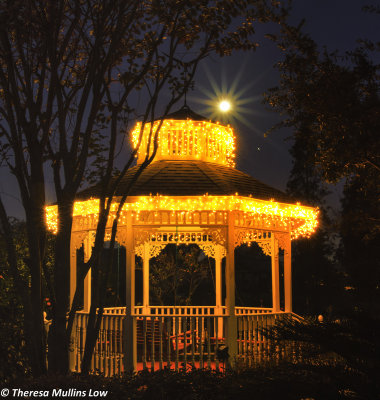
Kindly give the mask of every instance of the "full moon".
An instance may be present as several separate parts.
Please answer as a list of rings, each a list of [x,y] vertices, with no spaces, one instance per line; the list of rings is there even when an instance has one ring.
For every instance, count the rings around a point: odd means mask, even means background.
[[[229,101],[225,100],[224,100],[219,103],[219,109],[223,112],[228,112],[231,108],[231,103]]]

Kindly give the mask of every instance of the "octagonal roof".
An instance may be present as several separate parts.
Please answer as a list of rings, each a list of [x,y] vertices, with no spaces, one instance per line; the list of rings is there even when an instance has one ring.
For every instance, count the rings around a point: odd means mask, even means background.
[[[214,195],[236,195],[245,196],[263,200],[273,199],[279,202],[288,203],[295,203],[295,200],[281,191],[265,184],[249,175],[229,166],[198,160],[159,160],[152,163],[143,171],[138,179],[132,186],[129,192],[130,196],[164,195],[169,196],[201,196],[205,194]],[[117,196],[122,196],[128,190],[133,177],[138,169],[138,165],[129,170],[121,182],[115,194]],[[82,200],[100,196],[100,186],[96,185],[78,193],[77,199]]]

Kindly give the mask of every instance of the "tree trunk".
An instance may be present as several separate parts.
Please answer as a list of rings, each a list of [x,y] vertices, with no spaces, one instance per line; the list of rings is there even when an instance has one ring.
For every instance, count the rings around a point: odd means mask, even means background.
[[[53,319],[49,334],[49,372],[63,374],[67,374],[69,369],[69,336],[66,329],[67,321],[67,315],[70,306],[69,301],[70,269],[70,244],[72,223],[73,199],[65,199],[58,202],[59,220],[58,232],[56,238],[54,273],[54,283],[55,300],[53,310]]]
[[[42,294],[42,264],[44,255],[45,247],[46,230],[45,225],[45,195],[44,176],[39,151],[31,151],[31,176],[29,190],[29,198],[23,196],[23,201],[26,214],[26,222],[29,250],[29,258],[27,262],[30,269],[31,277],[31,289],[30,293],[31,299],[31,316],[25,315],[25,318],[30,318],[33,331],[31,336],[33,345],[31,359],[32,371],[34,376],[38,376],[46,373],[46,341],[44,328]]]

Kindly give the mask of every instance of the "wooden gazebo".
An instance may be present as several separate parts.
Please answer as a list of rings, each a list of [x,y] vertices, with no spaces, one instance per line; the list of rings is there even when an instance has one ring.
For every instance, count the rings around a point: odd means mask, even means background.
[[[291,240],[301,236],[308,237],[316,229],[318,211],[314,208],[302,206],[282,192],[259,181],[235,168],[235,137],[232,127],[212,122],[185,107],[164,119],[159,135],[159,146],[154,160],[145,170],[133,186],[122,213],[117,234],[117,242],[126,248],[126,307],[106,308],[93,361],[93,369],[111,375],[146,367],[158,368],[169,367],[179,369],[182,362],[200,366],[219,367],[218,349],[222,344],[227,346],[231,364],[240,358],[256,362],[269,355],[270,343],[261,337],[259,328],[274,323],[277,317],[292,314]],[[207,256],[215,259],[215,304],[207,306],[151,306],[149,299],[149,260],[160,253],[165,245],[172,244],[197,244]],[[272,308],[235,307],[235,268],[234,253],[237,246],[255,241],[267,256],[271,257],[272,295]],[[96,185],[80,193],[75,204],[71,246],[71,300],[76,286],[77,251],[83,244],[85,260],[89,258],[96,230],[99,192]],[[86,324],[91,298],[91,270],[85,280],[83,311],[77,313],[73,335],[71,370],[79,371],[84,344]],[[135,306],[135,257],[141,257],[143,261],[143,305]],[[115,198],[116,203],[134,175],[136,166],[129,171],[122,181]],[[47,220],[50,230],[56,229],[56,207],[47,207]],[[146,144],[150,128],[148,123],[145,129],[137,164],[145,157]],[[226,298],[222,300],[222,261],[225,257],[225,275]],[[138,123],[131,134],[135,144],[140,130]],[[280,280],[280,261],[285,276]],[[280,292],[284,297],[281,302],[285,307],[280,310]]]

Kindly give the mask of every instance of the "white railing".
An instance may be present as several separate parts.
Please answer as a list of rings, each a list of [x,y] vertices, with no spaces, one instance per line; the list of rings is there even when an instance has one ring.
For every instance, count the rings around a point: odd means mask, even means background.
[[[126,311],[126,307],[125,306],[123,307],[110,307],[104,308],[103,314],[106,315],[125,315]]]
[[[227,314],[225,306],[218,307],[212,306],[150,306],[145,308],[142,306],[134,306],[134,315],[138,316],[142,315],[151,316],[204,316],[223,315]]]
[[[154,370],[166,368],[170,368],[177,371],[182,368],[186,368],[189,364],[194,367],[201,368],[205,367],[219,369],[220,365],[217,355],[217,349],[224,341],[222,329],[224,317],[210,316],[161,316],[153,317],[144,316],[136,318],[136,322],[137,330],[136,334],[137,340],[137,361],[141,364],[141,368]]]
[[[238,340],[238,359],[248,366],[253,366],[262,365],[268,363],[276,364],[282,360],[294,361],[299,358],[300,347],[295,342],[289,341],[275,341],[265,336],[263,332],[273,326],[276,322],[285,318],[293,318],[292,313],[278,312],[280,313],[243,314],[237,315]]]
[[[208,315],[227,315],[227,311],[225,306],[218,307],[212,306],[150,306],[146,308],[142,306],[135,306],[133,315],[153,315],[158,316],[181,315],[195,316]],[[266,314],[273,312],[272,308],[254,307],[235,307],[235,315],[243,315]],[[125,315],[126,309],[125,307],[111,307],[109,308],[104,308],[104,315],[116,314]]]
[[[123,371],[123,359],[124,355],[123,346],[123,322],[124,316],[120,314],[103,315],[100,329],[91,363],[91,371],[103,373],[106,376],[120,375]],[[82,312],[77,312],[75,317],[74,334],[74,361],[73,370],[77,372],[81,372],[81,362],[83,357],[84,351],[88,320],[88,313]]]
[[[261,308],[255,307],[235,307],[235,315],[247,315],[264,314],[268,314],[273,312],[273,309],[271,308],[265,308],[259,307]]]
[[[217,356],[218,347],[226,342],[224,331],[228,317],[225,308],[207,307],[175,307],[153,306],[149,308],[151,315],[144,315],[142,307],[136,307],[135,323],[136,329],[134,336],[136,345],[138,369],[148,368],[155,370],[165,368],[171,368],[177,370],[185,367],[189,364],[198,368],[208,367],[217,369],[221,366]],[[285,357],[297,358],[297,349],[294,343],[287,342],[276,343],[264,336],[262,332],[275,324],[277,320],[282,319],[287,315],[293,318],[293,314],[283,313],[273,313],[271,309],[244,307],[236,307],[237,327],[237,361],[241,360],[248,365],[257,365],[270,362],[277,362]],[[101,373],[106,376],[121,375],[124,370],[123,360],[125,351],[123,349],[123,323],[125,316],[125,306],[105,309],[90,369],[95,373]],[[74,339],[73,360],[71,367],[73,371],[80,372],[80,367],[84,352],[88,313],[77,311],[73,333]]]

